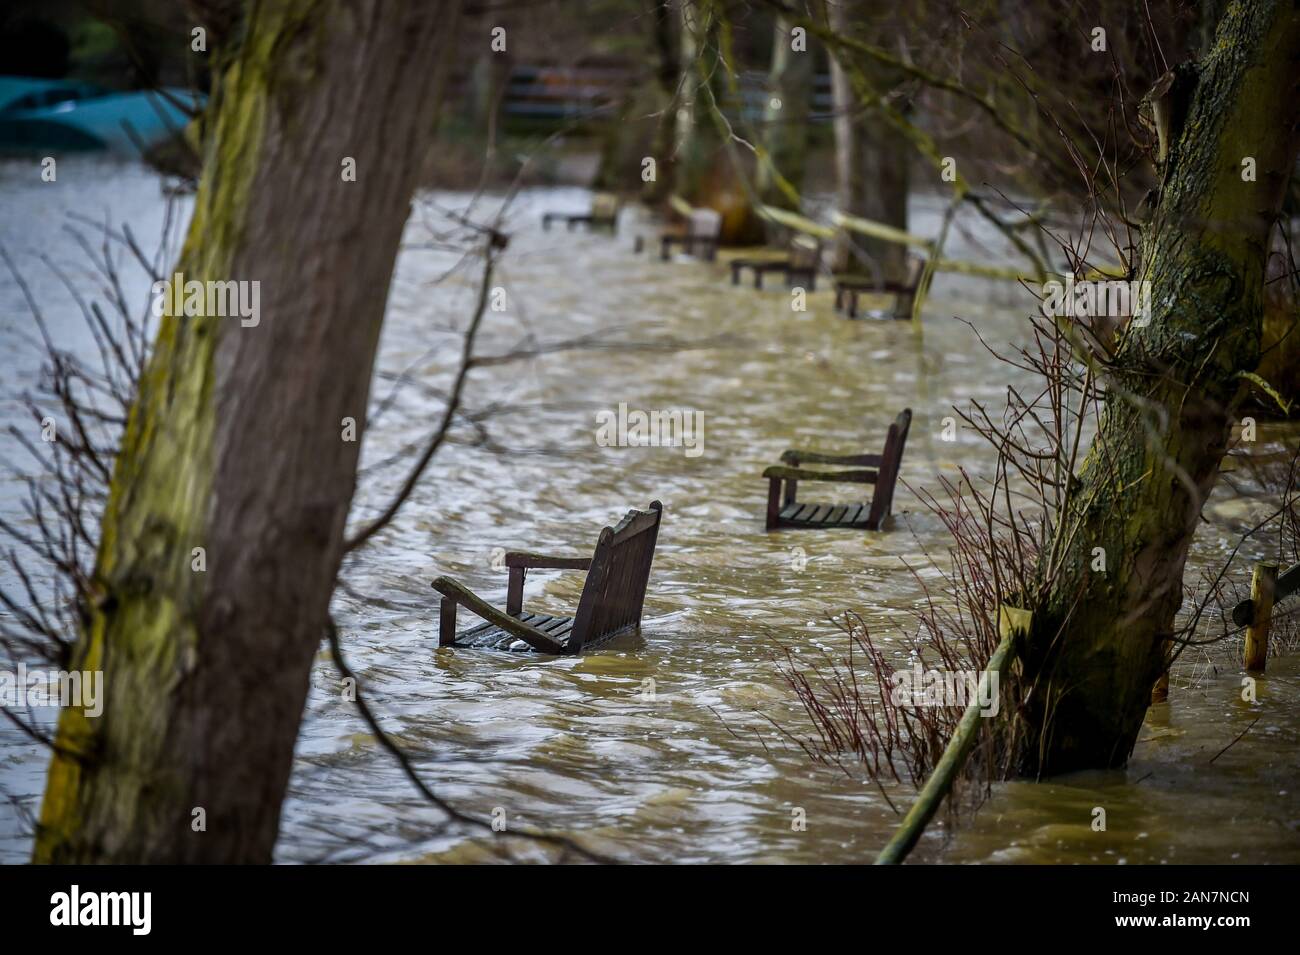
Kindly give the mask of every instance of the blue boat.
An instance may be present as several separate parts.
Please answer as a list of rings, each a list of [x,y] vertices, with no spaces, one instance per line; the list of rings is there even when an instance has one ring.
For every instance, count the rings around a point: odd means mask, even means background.
[[[135,158],[183,131],[190,119],[186,111],[201,109],[203,98],[186,89],[173,88],[160,91],[115,92],[87,83],[0,75],[0,151],[22,153],[106,150]]]

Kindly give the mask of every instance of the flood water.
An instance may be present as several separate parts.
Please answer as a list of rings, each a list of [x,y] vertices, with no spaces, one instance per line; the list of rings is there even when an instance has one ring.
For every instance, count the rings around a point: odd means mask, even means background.
[[[425,782],[464,813],[568,835],[605,854],[645,862],[870,862],[900,819],[881,792],[861,776],[812,762],[773,727],[803,738],[813,729],[778,672],[780,649],[841,651],[846,641],[830,617],[856,610],[878,639],[902,648],[921,589],[903,563],[922,568],[947,545],[942,525],[901,485],[890,531],[764,532],[765,468],[789,447],[877,451],[889,421],[905,406],[915,414],[901,478],[916,487],[987,468],[993,456],[973,434],[942,442],[940,420],[971,397],[1000,408],[1010,371],[982,350],[961,316],[998,344],[1024,337],[1031,300],[1013,283],[938,276],[919,331],[907,322],[845,321],[820,290],[799,314],[774,276],[767,291],[731,287],[721,266],[632,254],[631,235],[654,230],[628,212],[619,237],[540,231],[542,210],[583,210],[581,190],[534,190],[516,198],[507,217],[510,245],[497,276],[506,310],[488,313],[475,353],[490,356],[562,341],[583,345],[473,370],[464,400],[474,422],[459,425],[396,521],[347,562],[334,608],[349,661],[388,732],[413,756]],[[1254,705],[1240,701],[1240,671],[1227,648],[1184,661],[1169,704],[1152,708],[1128,770],[996,787],[980,812],[951,833],[934,824],[912,859],[951,862],[1300,862],[1300,668],[1294,654],[1271,661]],[[454,575],[491,602],[504,604],[506,573],[492,566],[498,548],[586,555],[601,527],[657,498],[666,508],[640,633],[572,658],[437,648],[436,575]],[[325,652],[318,659],[277,852],[278,860],[471,861],[493,858],[493,835],[442,826],[342,695]],[[399,456],[436,424],[476,293],[474,268],[438,281],[455,257],[418,247],[428,236],[413,220],[391,292],[374,396],[386,397],[401,371],[411,378],[367,431],[355,524],[387,501],[411,462]],[[56,327],[75,339],[80,318],[33,255],[42,251],[74,266],[80,255],[60,234],[68,210],[132,222],[138,235],[156,236],[164,204],[156,180],[136,167],[62,160],[57,189],[22,163],[0,164],[0,239],[18,258]],[[37,811],[46,755],[6,724],[0,731],[0,813],[0,861],[23,861],[31,848],[19,806]],[[630,409],[700,411],[704,424],[700,455],[681,447],[600,447],[595,414],[623,403]],[[0,348],[4,348],[4,425],[33,426],[11,397],[38,360],[19,340],[31,327],[15,282],[0,274]],[[1217,491],[1197,540],[1196,566],[1213,565],[1267,504]],[[532,571],[524,609],[571,614],[583,585],[581,572]],[[934,234],[943,208],[938,199],[914,198],[912,232]],[[18,482],[5,474],[0,509],[16,514]],[[956,259],[982,256],[959,231],[947,250]],[[514,858],[551,859],[552,851],[513,843]],[[892,783],[885,792],[904,810],[911,789]],[[464,207],[466,196],[427,196],[444,207]],[[1107,831],[1091,829],[1096,806],[1107,809]],[[1263,555],[1245,547],[1238,566]],[[1241,741],[1214,757],[1258,718]]]

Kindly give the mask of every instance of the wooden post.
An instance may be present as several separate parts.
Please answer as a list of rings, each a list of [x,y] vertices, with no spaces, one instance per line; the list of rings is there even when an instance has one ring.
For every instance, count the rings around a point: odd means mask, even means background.
[[[1255,564],[1251,583],[1251,599],[1253,607],[1253,620],[1246,630],[1245,651],[1245,669],[1251,672],[1263,672],[1265,668],[1267,649],[1278,569],[1277,564],[1261,562]]]
[[[876,864],[900,864],[918,841],[925,827],[935,814],[949,792],[977,739],[981,710],[979,698],[987,696],[987,686],[993,673],[1002,678],[1016,654],[1016,643],[1029,632],[1033,615],[1028,611],[1001,605],[999,609],[999,643],[980,678],[980,690],[968,706],[952,738],[901,825],[876,860]]]

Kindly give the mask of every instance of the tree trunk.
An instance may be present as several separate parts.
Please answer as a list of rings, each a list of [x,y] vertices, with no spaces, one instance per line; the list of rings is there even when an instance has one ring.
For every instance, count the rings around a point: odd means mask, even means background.
[[[77,667],[105,670],[105,711],[95,720],[71,708],[61,714],[34,853],[35,862],[240,863],[270,861],[309,681],[342,551],[342,534],[354,485],[359,443],[342,440],[344,417],[364,425],[373,362],[392,270],[416,177],[435,118],[441,79],[432,73],[455,29],[460,4],[446,0],[391,7],[376,0],[332,0],[304,7],[286,0],[254,4],[241,44],[215,90],[204,172],[178,270],[189,280],[260,281],[260,322],[247,328],[238,318],[165,316],[116,462],[96,566],[97,607],[77,645]],[[355,181],[344,181],[344,159],[355,160]],[[197,572],[193,548],[204,548],[206,569]]]
[[[1160,197],[1144,235],[1142,279],[1151,283],[1151,325],[1129,331],[1104,403],[1098,435],[1082,465],[1060,526],[1039,570],[1056,560],[1064,570],[1036,612],[1024,670],[1032,688],[1025,716],[1031,729],[1020,767],[1031,776],[1123,765],[1135,744],[1181,601],[1184,564],[1204,502],[1211,491],[1243,390],[1239,373],[1256,367],[1261,341],[1263,275],[1267,238],[1296,158],[1300,101],[1295,64],[1300,57],[1300,14],[1292,0],[1247,0],[1229,6],[1209,55],[1174,86],[1175,105]],[[1243,157],[1257,160],[1257,181],[1242,181]],[[1106,571],[1091,570],[1097,547],[1104,548]]]
[[[646,14],[653,25],[653,44],[656,61],[657,94],[660,112],[652,141],[651,154],[655,160],[656,174],[654,179],[642,181],[641,200],[649,205],[658,205],[666,201],[672,190],[674,180],[677,110],[675,101],[680,68],[672,9],[668,0],[643,0],[647,8]]]
[[[716,209],[722,216],[720,240],[725,245],[745,245],[761,243],[764,237],[764,223],[757,215],[743,177],[752,175],[752,169],[739,169],[737,164],[746,160],[725,142],[715,110],[724,103],[726,69],[721,60],[718,14],[709,3],[698,0],[680,0],[680,66],[682,78],[676,124],[675,192],[692,205]]]
[[[673,127],[675,161],[673,171],[674,192],[691,202],[700,190],[702,156],[707,150],[707,130],[702,124],[707,122],[707,94],[703,91],[701,73],[696,59],[701,55],[700,35],[705,29],[700,20],[702,14],[694,0],[678,0],[678,36],[679,46],[678,67],[680,71],[677,102]]]
[[[768,161],[758,163],[756,186],[761,201],[765,204],[797,211],[799,205],[795,197],[789,196],[776,177],[780,175],[795,192],[802,188],[809,135],[808,119],[813,77],[813,53],[793,50],[790,24],[778,16],[774,26],[773,49],[767,91],[770,98],[764,109],[764,129],[763,142]]]
[[[907,231],[907,217],[909,144],[887,121],[879,110],[862,106],[845,70],[832,55],[831,72],[837,204],[842,211]],[[878,269],[885,280],[903,280],[906,270],[906,248],[902,245],[855,234],[850,245],[846,236],[835,252],[835,269],[843,271],[857,271],[872,274]],[[838,33],[849,33],[859,11],[851,10],[847,2],[827,2],[826,9],[829,26]],[[876,64],[865,62],[854,66],[864,72],[877,90],[886,90],[898,82]]]

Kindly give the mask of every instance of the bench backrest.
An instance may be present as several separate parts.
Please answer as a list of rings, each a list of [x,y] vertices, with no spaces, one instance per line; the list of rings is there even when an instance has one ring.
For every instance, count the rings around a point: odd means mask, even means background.
[[[819,264],[821,253],[821,243],[811,236],[803,234],[797,234],[790,239],[789,252],[790,266],[795,269],[815,269]]]
[[[881,523],[891,512],[893,494],[899,471],[912,417],[911,408],[905,408],[890,425],[881,457],[881,463],[872,497],[868,524],[871,529],[878,529]]]
[[[662,512],[661,502],[652,501],[647,511],[630,510],[615,528],[604,527],[598,539],[574,621],[569,646],[573,652],[579,652],[584,645],[639,624]]]
[[[718,211],[711,209],[692,209],[687,224],[687,230],[690,237],[716,240],[720,236],[722,217]]]
[[[616,217],[619,209],[619,200],[616,194],[602,192],[594,194],[591,204],[591,214],[594,218],[605,219]]]

